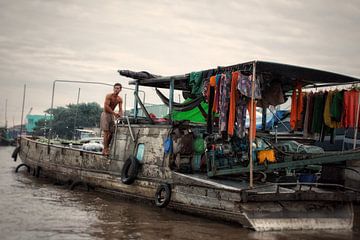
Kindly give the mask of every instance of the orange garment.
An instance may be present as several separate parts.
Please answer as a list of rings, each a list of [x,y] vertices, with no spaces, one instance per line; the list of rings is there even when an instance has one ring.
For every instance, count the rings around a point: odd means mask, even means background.
[[[239,72],[237,71],[232,73],[231,87],[230,92],[230,103],[229,110],[228,129],[228,134],[229,136],[233,136],[234,134],[235,121],[236,109],[236,97],[237,85],[237,81],[239,77]]]
[[[251,102],[250,100],[247,104],[247,108],[249,113],[249,118],[250,122],[249,129],[249,141],[251,142],[255,139],[256,133],[256,103],[257,102],[253,101],[253,112],[251,116]],[[252,128],[252,140],[250,137],[250,131]]]
[[[219,90],[216,87],[216,76],[211,76],[210,79],[209,86],[210,86],[209,88],[210,90],[210,87],[214,87],[215,90],[214,95],[217,93],[215,92]],[[217,104],[216,106],[215,96],[214,98],[212,111],[215,112],[216,112]]]
[[[290,125],[291,129],[295,129],[296,127],[296,123],[300,120],[302,119],[303,103],[303,96],[301,86],[300,84],[297,84],[292,94],[291,110],[290,117]]]
[[[352,128],[356,126],[356,117],[358,108],[358,104],[360,104],[358,100],[359,96],[359,91],[353,90],[349,91],[345,91],[344,93],[343,108],[343,124],[345,128],[352,127]],[[360,118],[359,116],[358,121],[359,121],[358,126],[360,126]]]

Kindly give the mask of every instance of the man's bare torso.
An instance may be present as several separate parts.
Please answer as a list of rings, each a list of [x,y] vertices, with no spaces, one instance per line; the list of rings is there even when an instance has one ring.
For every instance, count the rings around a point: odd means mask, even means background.
[[[108,94],[106,97],[106,100],[107,98],[109,104],[108,105],[113,111],[120,102],[121,105],[122,101],[122,100],[120,96],[112,94]]]

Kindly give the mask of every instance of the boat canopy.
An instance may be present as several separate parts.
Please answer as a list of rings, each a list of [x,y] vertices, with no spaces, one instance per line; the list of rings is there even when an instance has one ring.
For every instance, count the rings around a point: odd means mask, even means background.
[[[232,71],[239,71],[251,74],[254,64],[256,64],[256,75],[262,75],[264,81],[270,83],[274,81],[280,82],[284,90],[291,90],[295,87],[295,83],[301,82],[303,87],[319,87],[348,84],[352,84],[360,82],[359,78],[344,75],[331,72],[304,67],[284,64],[262,61],[253,61],[224,67],[220,66],[216,68],[202,71],[202,76],[207,76]],[[189,85],[190,73],[181,75],[167,76],[161,76],[155,75],[145,72],[134,72],[126,70],[119,70],[120,75],[132,78],[137,80],[129,82],[130,85],[139,84],[140,86],[144,86],[170,89],[170,80],[174,79],[174,89],[179,90],[191,91],[191,86]]]

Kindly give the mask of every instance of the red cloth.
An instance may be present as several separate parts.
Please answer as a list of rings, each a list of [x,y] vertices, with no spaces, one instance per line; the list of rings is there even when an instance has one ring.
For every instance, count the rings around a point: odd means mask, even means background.
[[[216,96],[217,87],[216,89],[216,76],[211,76],[210,79],[209,83],[210,87],[214,87],[215,93]],[[215,112],[216,112],[216,99],[214,96],[213,106],[212,111]]]
[[[302,89],[300,84],[297,84],[292,94],[290,120],[290,125],[291,129],[295,129],[296,127],[296,123],[300,120],[302,119],[303,103],[303,98]]]
[[[343,114],[343,124],[345,128],[350,128],[348,127],[354,128],[356,124],[356,114],[358,110],[359,98],[359,91],[355,90],[351,90],[349,91],[345,91],[344,94],[343,107],[344,105]],[[358,126],[360,126],[360,121],[358,121]],[[360,117],[357,119],[360,120]]]

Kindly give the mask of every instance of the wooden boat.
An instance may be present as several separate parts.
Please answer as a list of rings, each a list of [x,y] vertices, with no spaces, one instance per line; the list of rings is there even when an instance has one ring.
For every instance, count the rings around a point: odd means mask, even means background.
[[[145,118],[137,116],[136,104],[134,117],[117,120],[114,139],[111,144],[111,153],[109,159],[97,153],[37,142],[35,138],[22,137],[20,146],[17,150],[23,162],[15,170],[25,167],[36,176],[44,175],[63,182],[70,182],[72,189],[81,184],[102,191],[127,197],[151,201],[158,207],[166,207],[189,213],[226,221],[239,223],[243,226],[259,231],[278,230],[322,229],[353,229],[354,219],[359,217],[359,213],[354,210],[354,205],[358,204],[360,199],[360,190],[340,184],[300,179],[302,175],[295,171],[309,165],[356,161],[360,156],[360,150],[353,150],[335,153],[299,154],[290,154],[274,163],[260,164],[256,158],[248,157],[254,161],[240,161],[235,164],[221,163],[222,159],[217,159],[215,152],[211,147],[213,143],[206,124],[197,124],[187,121],[177,122],[171,119],[165,122],[159,122],[150,117],[138,96],[137,102],[145,113]],[[274,74],[282,74],[283,77],[295,74],[304,78],[316,76],[333,83],[337,80],[348,81],[356,79],[336,74],[298,67],[258,62],[252,62],[238,66],[243,67],[258,65],[258,74],[272,70]],[[136,77],[135,97],[139,86],[149,86],[170,88],[170,109],[181,106],[173,103],[172,96],[174,89],[187,90],[185,80],[188,76],[159,77],[140,73]],[[204,154],[200,154],[207,163],[205,169],[200,167],[201,160],[192,147],[196,139],[204,142]],[[265,178],[275,174],[278,178],[274,181]],[[296,173],[290,178],[283,173]]]

